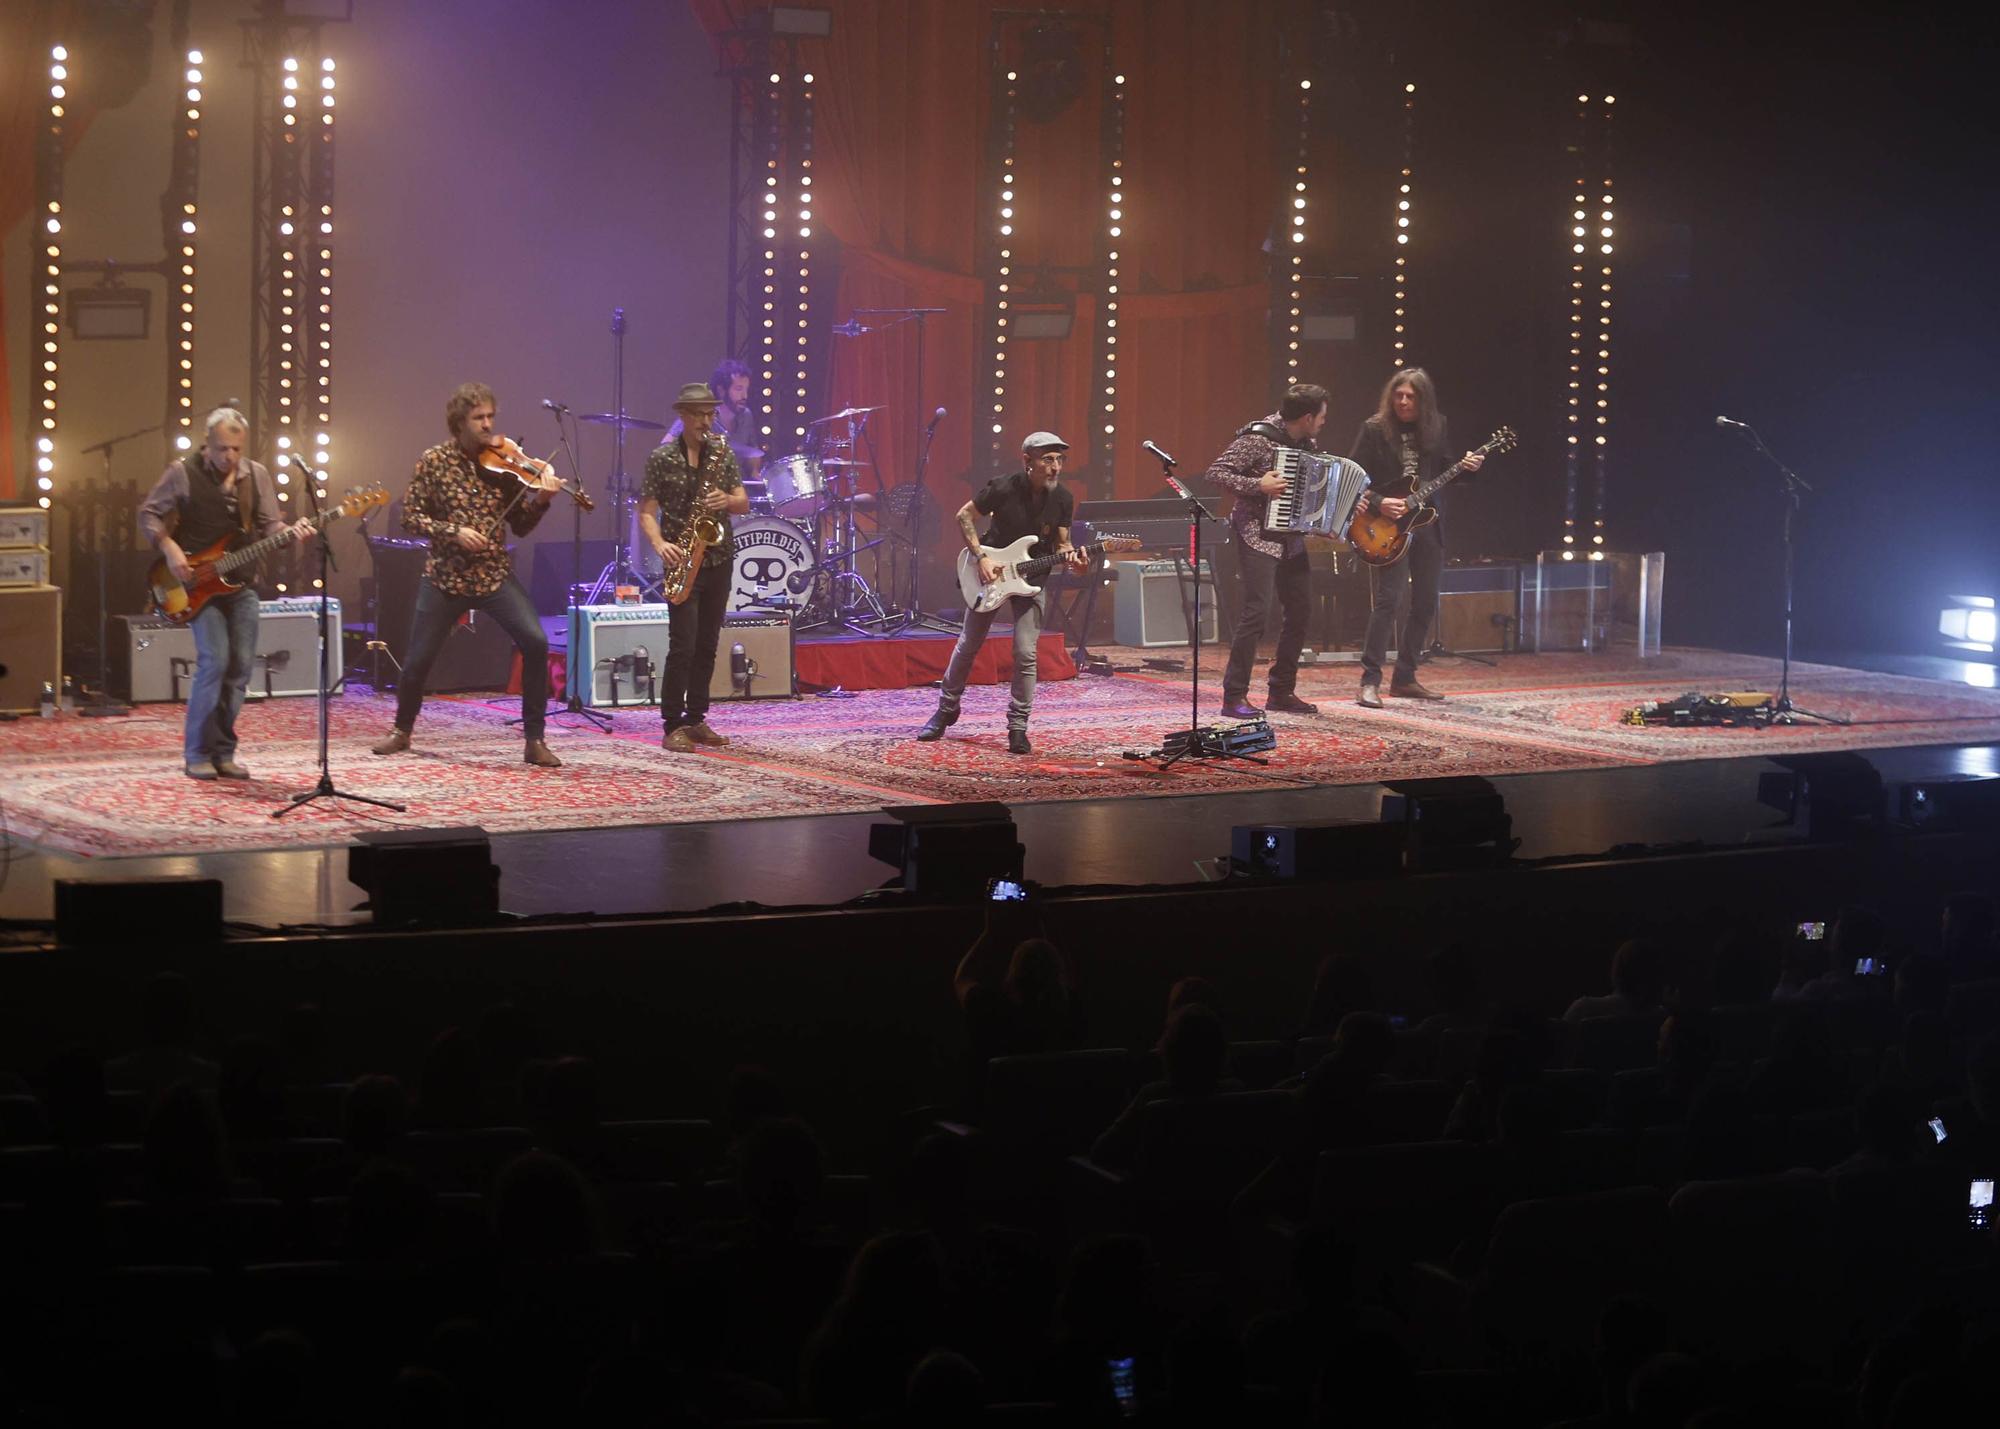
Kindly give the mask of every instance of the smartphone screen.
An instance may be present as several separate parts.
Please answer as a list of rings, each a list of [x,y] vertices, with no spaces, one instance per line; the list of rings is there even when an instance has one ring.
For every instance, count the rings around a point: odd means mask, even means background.
[[[1025,886],[1019,881],[1002,878],[996,878],[990,881],[988,888],[989,899],[998,902],[1025,901],[1027,896]]]
[[[1941,1144],[1946,1140],[1947,1132],[1945,1125],[1939,1117],[1933,1117],[1928,1120],[1928,1125],[1934,1137],[1935,1143]]]
[[[1819,941],[1825,937],[1826,925],[1824,921],[1802,921],[1797,926],[1797,937],[1809,941]]]
[[[1973,1179],[1970,1183],[1968,1206],[1968,1222],[1974,1228],[1984,1228],[1989,1225],[1994,1198],[1995,1181],[1991,1179]]]
[[[1110,1388],[1122,1418],[1137,1415],[1139,1408],[1136,1392],[1135,1373],[1135,1360],[1131,1357],[1107,1359],[1106,1365]]]
[[[1854,970],[1855,976],[1873,976],[1886,973],[1886,960],[1873,957],[1861,957],[1856,960]]]

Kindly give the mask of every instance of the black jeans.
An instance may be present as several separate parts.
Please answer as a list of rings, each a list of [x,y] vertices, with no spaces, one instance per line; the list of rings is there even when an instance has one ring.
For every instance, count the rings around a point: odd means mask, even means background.
[[[1425,648],[1438,603],[1443,544],[1438,522],[1432,522],[1414,531],[1404,557],[1389,567],[1370,566],[1371,611],[1362,654],[1362,683],[1379,684],[1390,635],[1400,602],[1408,601],[1408,614],[1403,623],[1391,686],[1415,682],[1418,658]]]
[[[516,578],[510,575],[496,591],[484,597],[454,596],[439,590],[426,578],[420,583],[409,647],[398,680],[397,727],[412,730],[421,707],[428,675],[453,627],[467,611],[482,611],[506,629],[522,656],[522,708],[524,737],[530,741],[543,738],[548,694],[548,640],[529,596]]]
[[[710,703],[710,687],[730,591],[732,562],[705,561],[685,602],[670,608],[669,646],[659,689],[660,709],[665,730],[702,723]]]
[[[1285,697],[1295,694],[1298,661],[1308,623],[1310,599],[1310,563],[1305,551],[1283,558],[1267,556],[1239,542],[1237,549],[1240,601],[1234,636],[1223,680],[1222,702],[1231,704],[1247,698],[1252,669],[1268,611],[1274,596],[1282,610],[1282,621],[1275,655],[1266,679],[1270,696]]]

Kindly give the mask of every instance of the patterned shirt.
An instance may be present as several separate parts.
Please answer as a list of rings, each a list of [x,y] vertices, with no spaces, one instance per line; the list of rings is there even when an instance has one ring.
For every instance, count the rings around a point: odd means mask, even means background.
[[[1277,446],[1267,438],[1247,430],[1238,435],[1205,473],[1205,479],[1236,494],[1228,520],[1236,540],[1250,549],[1272,558],[1287,558],[1305,550],[1305,537],[1298,534],[1270,534],[1262,529],[1268,499],[1256,488],[1261,476],[1274,468]],[[1261,423],[1282,428],[1284,419],[1276,411],[1260,419]]]
[[[436,589],[449,595],[478,598],[492,595],[512,573],[511,555],[494,528],[506,511],[506,524],[517,536],[527,536],[549,508],[531,489],[511,475],[488,475],[453,441],[434,446],[421,456],[404,499],[402,525],[408,533],[429,538],[431,548],[424,575]],[[466,551],[456,540],[459,527],[470,527],[489,537],[490,546],[482,552]]]
[[[742,487],[736,456],[724,438],[713,434],[704,439],[700,469],[689,467],[684,443],[678,439],[655,448],[646,462],[640,497],[659,503],[658,520],[663,539],[678,546],[703,481],[720,492],[731,493]],[[733,533],[728,511],[713,512],[723,527],[723,539],[705,551],[703,569],[726,564],[733,560]]]

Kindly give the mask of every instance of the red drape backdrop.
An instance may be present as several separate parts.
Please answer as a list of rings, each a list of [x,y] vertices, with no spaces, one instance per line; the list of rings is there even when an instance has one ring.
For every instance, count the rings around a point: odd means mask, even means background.
[[[1151,496],[1160,485],[1156,464],[1138,446],[1149,436],[1193,467],[1207,462],[1239,425],[1274,408],[1277,395],[1267,333],[1269,237],[1283,182],[1274,157],[1273,106],[1291,101],[1276,67],[1282,26],[1304,44],[1307,9],[1299,0],[1248,0],[1223,8],[1205,0],[1080,0],[1044,6],[1078,15],[1083,81],[1079,98],[1055,119],[1017,124],[1013,268],[1023,277],[1039,266],[1092,267],[1109,208],[1101,140],[1104,65],[1126,76],[1114,494]],[[829,39],[801,41],[800,64],[815,73],[818,216],[842,246],[837,309],[932,305],[950,310],[927,325],[922,414],[918,413],[914,328],[837,340],[832,403],[884,403],[874,453],[892,482],[909,469],[921,421],[936,404],[952,409],[932,451],[931,482],[950,505],[963,496],[963,477],[983,469],[995,400],[986,347],[987,260],[998,237],[998,188],[987,141],[996,104],[991,43],[998,6],[989,0],[839,0]],[[1012,454],[1029,430],[1052,427],[1073,443],[1073,472],[1101,465],[1102,379],[1095,369],[1100,303],[1083,291],[1067,341],[1010,342],[1002,444]],[[740,0],[689,0],[697,17],[716,35],[765,6]],[[1013,62],[1031,18],[1002,15],[1002,61]]]

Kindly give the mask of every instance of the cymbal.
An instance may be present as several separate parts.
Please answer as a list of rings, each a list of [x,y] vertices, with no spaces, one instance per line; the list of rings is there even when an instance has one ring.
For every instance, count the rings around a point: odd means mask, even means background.
[[[825,458],[820,460],[818,464],[823,468],[856,468],[865,467],[872,464],[866,461],[841,458]]]
[[[617,413],[581,414],[576,420],[588,423],[610,425],[618,428],[663,431],[667,429],[664,423]]]
[[[808,425],[814,426],[841,420],[883,409],[880,405],[855,408],[851,407],[842,411],[816,420]]]

